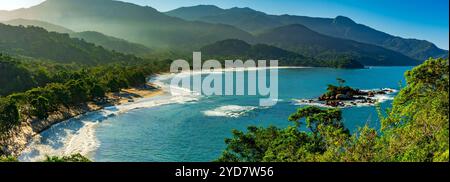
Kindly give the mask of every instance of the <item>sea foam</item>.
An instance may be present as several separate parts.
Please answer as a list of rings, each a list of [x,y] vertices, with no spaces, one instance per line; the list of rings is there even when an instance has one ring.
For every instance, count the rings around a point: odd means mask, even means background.
[[[212,110],[203,111],[204,115],[214,117],[231,117],[236,118],[241,116],[247,113],[256,109],[257,109],[257,107],[251,106],[247,106],[229,105],[225,105],[227,106],[222,106],[214,109]]]

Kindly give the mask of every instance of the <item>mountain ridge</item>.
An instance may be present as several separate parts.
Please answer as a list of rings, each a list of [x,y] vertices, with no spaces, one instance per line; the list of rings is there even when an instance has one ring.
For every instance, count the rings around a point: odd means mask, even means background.
[[[366,44],[350,40],[332,37],[315,32],[303,25],[296,24],[278,27],[257,35],[256,38],[259,42],[275,46],[304,55],[320,59],[333,59],[336,57],[350,57],[367,66],[378,66],[383,65],[398,66],[415,65],[420,64],[420,62],[397,52],[370,44]]]
[[[147,6],[145,7],[126,2],[107,0],[48,0],[38,5],[30,8],[0,13],[2,20],[16,19],[18,18],[35,19],[63,26],[78,32],[83,31],[95,31],[144,45],[150,48],[169,48],[173,47],[178,49],[191,51],[192,47],[198,48],[206,44],[229,38],[236,38],[246,40],[253,38],[249,33],[229,25],[222,24],[201,22],[187,21],[180,18],[172,17],[159,12],[155,9]]]
[[[90,43],[93,43],[100,46],[112,51],[112,50],[123,53],[127,54],[144,55],[150,53],[151,49],[139,44],[131,42],[118,38],[103,34],[99,32],[91,31],[76,32],[74,31],[59,25],[49,23],[44,21],[24,19],[13,19],[13,20],[2,22],[5,24],[16,26],[34,26],[43,28],[50,32],[64,33],[68,34],[73,38],[78,38]]]
[[[286,50],[276,47],[264,44],[256,44],[252,45],[241,40],[233,39],[229,39],[212,43],[214,44],[207,45],[201,48],[202,54],[206,56],[213,56],[214,58],[221,57],[225,57],[225,59],[237,59],[268,60],[279,60],[279,66],[299,66],[322,67],[349,68],[364,68],[364,65],[360,64],[358,61],[350,59],[332,60],[319,60]]]
[[[291,15],[271,15],[245,7],[248,13],[243,13],[239,14],[240,19],[234,18],[235,14],[236,8],[225,9],[221,9],[220,13],[212,14],[205,14],[203,17],[198,15],[195,17],[190,16],[188,6],[182,9],[174,9],[165,13],[169,15],[181,18],[185,17],[191,19],[213,23],[222,23],[229,24],[253,33],[259,33],[279,26],[283,26],[291,24],[300,24],[304,25],[312,30],[322,34],[334,37],[348,39],[356,41],[380,46],[402,53],[415,59],[422,60],[432,57],[448,57],[448,50],[441,49],[432,43],[425,40],[410,39],[392,35],[386,33],[372,28],[363,24],[359,24],[347,17],[343,16],[338,16],[334,18],[324,18],[303,16]],[[191,6],[199,11],[201,7]],[[255,17],[256,13],[260,16]]]
[[[127,55],[117,52],[107,50],[104,48],[77,38],[72,38],[67,34],[63,34],[55,32],[49,32],[43,28],[39,27],[31,26],[26,27],[22,26],[13,26],[0,23],[0,52],[16,56],[24,56],[39,59],[49,60],[60,63],[75,63],[87,65],[96,65],[106,63],[122,62],[126,61],[131,62],[138,62],[143,60],[132,55]]]

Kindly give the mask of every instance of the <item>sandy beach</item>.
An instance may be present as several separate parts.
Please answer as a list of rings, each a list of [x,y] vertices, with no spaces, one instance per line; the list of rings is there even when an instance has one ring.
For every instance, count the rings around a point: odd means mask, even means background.
[[[118,105],[133,102],[137,99],[148,98],[160,95],[164,93],[165,92],[153,84],[152,83],[148,83],[142,87],[137,88],[133,88],[123,89],[118,93],[107,93],[106,95],[108,99],[112,101],[115,105]]]

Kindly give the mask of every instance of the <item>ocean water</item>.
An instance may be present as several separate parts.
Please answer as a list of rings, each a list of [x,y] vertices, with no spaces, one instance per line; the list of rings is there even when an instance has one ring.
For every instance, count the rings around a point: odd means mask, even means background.
[[[307,99],[319,97],[325,90],[328,83],[336,84],[336,78],[342,78],[346,80],[346,85],[361,89],[374,89],[387,88],[398,89],[404,81],[404,72],[412,67],[372,67],[368,69],[356,69],[304,68],[278,69],[279,96],[277,105],[267,107],[259,106],[259,96],[204,96],[200,95],[174,96],[168,94],[146,99],[142,99],[132,104],[106,108],[100,111],[90,113],[55,125],[34,138],[18,159],[24,161],[40,161],[47,155],[68,155],[74,153],[80,153],[87,156],[95,161],[171,161],[211,161],[217,158],[225,148],[224,138],[230,137],[233,129],[244,130],[251,125],[266,127],[272,125],[279,127],[285,127],[293,124],[286,119],[301,106],[295,99]],[[373,106],[342,108],[345,126],[353,131],[366,124],[376,128],[380,126],[376,110]],[[172,75],[163,75],[153,79],[166,91]],[[381,106],[385,108],[390,106],[393,95],[386,97]],[[179,92],[187,90],[181,88]]]

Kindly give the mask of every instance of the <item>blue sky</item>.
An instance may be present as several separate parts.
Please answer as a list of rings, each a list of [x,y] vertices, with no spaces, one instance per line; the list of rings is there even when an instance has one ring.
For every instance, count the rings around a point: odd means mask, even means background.
[[[222,8],[241,7],[248,7],[271,14],[282,14],[301,15],[319,17],[335,17],[338,15],[343,15],[351,18],[355,21],[388,33],[406,38],[411,38],[424,39],[435,43],[439,48],[449,49],[449,0],[188,0],[122,0],[137,4],[150,6],[162,11],[166,11],[185,6],[191,6],[201,4],[211,4],[216,5]],[[0,9],[13,9],[23,7],[28,7],[42,2],[44,0],[0,0],[5,2],[0,3]]]

